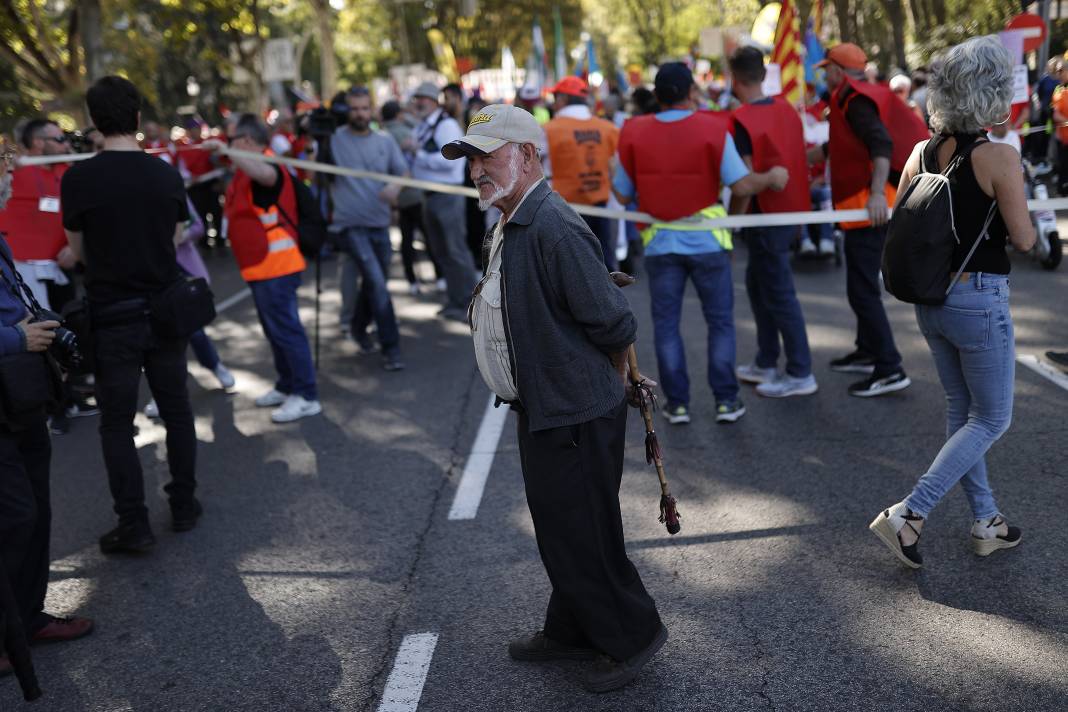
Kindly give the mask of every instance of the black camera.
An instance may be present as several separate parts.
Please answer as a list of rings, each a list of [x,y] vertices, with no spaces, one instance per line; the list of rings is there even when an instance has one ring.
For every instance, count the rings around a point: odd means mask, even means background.
[[[29,323],[34,323],[46,321],[55,321],[62,324],[54,330],[54,338],[49,348],[49,352],[65,370],[74,370],[82,363],[82,356],[78,346],[78,338],[74,332],[62,325],[64,321],[62,316],[50,310],[40,309],[34,315]]]
[[[308,113],[308,125],[307,132],[314,138],[319,139],[328,138],[332,136],[338,126],[335,115],[328,109],[324,107],[319,107]]]

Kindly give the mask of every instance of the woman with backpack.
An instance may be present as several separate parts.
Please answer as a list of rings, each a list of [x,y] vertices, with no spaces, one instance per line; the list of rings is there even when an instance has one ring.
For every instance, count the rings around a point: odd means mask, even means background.
[[[948,275],[938,274],[946,288],[932,299],[904,299],[916,302],[916,318],[932,353],[947,401],[947,441],[907,498],[879,513],[869,527],[907,567],[918,568],[923,564],[917,546],[926,517],[959,480],[972,509],[971,543],[976,554],[983,556],[1018,545],[1021,540],[1020,529],[1007,524],[996,503],[987,478],[985,453],[1011,423],[1015,358],[1013,324],[1010,316],[1007,242],[1022,252],[1030,249],[1035,239],[1019,170],[1020,157],[1013,147],[988,141],[985,128],[1009,120],[1013,89],[1013,60],[995,36],[977,37],[950,49],[934,69],[929,83],[928,106],[934,137],[917,145],[901,177],[897,205],[903,221],[918,217],[908,194],[914,178],[925,173],[942,173],[948,181],[951,211],[947,229],[953,229]],[[892,286],[891,239],[883,265],[889,291],[902,297]],[[913,265],[911,275],[924,269]]]

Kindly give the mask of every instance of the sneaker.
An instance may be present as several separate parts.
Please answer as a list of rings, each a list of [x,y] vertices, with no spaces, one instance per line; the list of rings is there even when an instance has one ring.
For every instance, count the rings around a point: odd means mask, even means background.
[[[437,291],[441,292],[445,292],[447,289],[447,281],[443,278],[437,279],[435,284]]]
[[[287,400],[287,395],[280,392],[276,389],[272,389],[272,390],[255,399],[254,403],[258,407],[276,407],[281,405]]]
[[[911,381],[903,370],[886,376],[878,377],[873,375],[867,379],[850,385],[848,389],[850,395],[861,397],[874,397],[902,390],[911,385]]]
[[[383,369],[388,372],[392,372],[404,370],[405,366],[404,362],[398,356],[394,355],[392,356],[384,356],[382,365]]]
[[[172,530],[176,532],[183,532],[191,530],[196,526],[197,522],[204,512],[201,503],[194,497],[189,503],[171,504],[172,522]]]
[[[894,554],[901,562],[910,568],[917,569],[922,566],[923,560],[918,550],[920,531],[915,522],[922,522],[923,518],[910,510],[904,502],[899,502],[876,516],[869,526],[869,530],[873,532]],[[907,526],[916,534],[917,540],[906,547],[901,540],[900,533]]]
[[[213,373],[224,390],[228,391],[235,387],[236,380],[232,373],[227,369],[225,365],[220,362],[213,371]]]
[[[591,660],[596,658],[598,654],[596,650],[566,645],[548,638],[543,631],[538,631],[533,636],[511,642],[508,646],[508,653],[513,660],[536,662],[558,660]]]
[[[1048,360],[1054,364],[1062,368],[1068,368],[1068,352],[1046,351],[1045,355]]]
[[[980,556],[987,556],[1000,549],[1006,549],[1016,547],[1022,541],[1022,531],[1017,527],[1007,525],[1003,516],[999,514],[987,520],[975,520],[971,530],[971,540],[975,553]]]
[[[354,334],[354,341],[356,342],[359,354],[364,355],[372,354],[378,352],[378,346],[373,338],[368,333],[364,332],[358,334]]]
[[[147,553],[155,546],[156,540],[147,521],[120,525],[100,538],[99,543],[101,552],[105,554],[129,553],[136,554]]]
[[[151,399],[146,405],[143,410],[145,416],[152,419],[156,419],[160,417],[158,406],[155,400]]]
[[[855,349],[851,354],[835,359],[830,362],[830,370],[843,373],[860,373],[869,375],[874,373],[875,362],[874,357]]]
[[[421,289],[418,283],[413,282],[409,284],[408,291],[411,296],[419,296],[421,293]]]
[[[49,418],[49,430],[51,434],[56,436],[68,434],[71,426],[68,418],[64,413],[60,413]]]
[[[668,637],[667,629],[661,624],[660,628],[649,645],[628,660],[621,661],[602,655],[593,671],[586,676],[584,683],[587,690],[591,692],[602,693],[618,689],[632,682],[637,676],[644,665],[656,654],[665,643]]]
[[[291,395],[286,397],[282,405],[271,413],[271,418],[274,423],[283,423],[292,422],[305,417],[319,414],[322,410],[319,400],[308,400],[298,395]]]
[[[808,236],[802,238],[800,245],[799,253],[804,256],[816,255],[817,250],[816,246]]]
[[[669,404],[664,409],[664,413],[669,423],[673,425],[688,424],[691,420],[687,406],[680,404]]]
[[[830,254],[834,254],[836,250],[835,242],[829,238],[822,238],[819,240],[818,247],[819,253],[825,255]]]
[[[774,380],[760,384],[755,389],[758,395],[765,397],[778,398],[812,395],[818,391],[818,384],[813,375],[801,378],[784,374]]]
[[[87,417],[98,415],[101,412],[97,406],[91,405],[84,401],[80,401],[73,404],[66,409],[65,413],[68,418]]]
[[[742,401],[738,401],[721,403],[717,405],[716,414],[716,422],[721,423],[731,423],[735,422],[745,415],[746,409]]]
[[[739,381],[750,384],[760,384],[772,381],[776,379],[778,372],[776,368],[762,368],[754,364],[738,366],[736,369],[736,374]]]

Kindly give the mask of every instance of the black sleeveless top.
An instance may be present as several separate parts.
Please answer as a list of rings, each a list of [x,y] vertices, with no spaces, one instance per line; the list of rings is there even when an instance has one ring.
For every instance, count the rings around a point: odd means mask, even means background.
[[[986,195],[978,184],[972,166],[970,154],[975,147],[987,141],[985,133],[979,134],[953,134],[956,141],[955,151],[947,166],[958,156],[964,155],[964,162],[948,176],[952,192],[954,217],[957,232],[960,242],[955,249],[951,269],[954,273],[959,269],[981,232],[994,199]],[[1006,249],[1008,231],[999,210],[995,206],[993,219],[988,230],[989,239],[983,239],[963,270],[969,272],[985,272],[995,274],[1009,274],[1011,265]],[[930,173],[946,168],[938,163],[938,148],[951,136],[937,135],[930,140],[924,151],[924,164]]]

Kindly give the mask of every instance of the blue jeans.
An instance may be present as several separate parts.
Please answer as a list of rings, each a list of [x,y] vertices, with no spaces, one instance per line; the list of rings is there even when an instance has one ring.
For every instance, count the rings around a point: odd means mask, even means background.
[[[316,377],[309,343],[298,310],[297,290],[301,283],[301,273],[296,273],[276,278],[249,282],[250,287],[261,325],[271,347],[275,367],[279,377],[275,387],[280,393],[299,395],[308,400],[318,400]]]
[[[689,384],[683,339],[680,332],[680,318],[687,277],[693,280],[708,329],[708,380],[717,403],[730,403],[737,400],[739,389],[735,374],[736,338],[733,317],[733,290],[729,251],[691,255],[669,254],[644,258],[648,271],[655,345],[661,386],[670,404],[689,405]]]
[[[792,244],[799,230],[796,226],[755,228],[746,231],[749,253],[746,275],[746,286],[757,329],[758,349],[755,362],[759,368],[776,368],[780,352],[780,334],[786,358],[786,374],[803,379],[811,375],[811,357],[802,310],[795,291],[790,263]]]
[[[925,517],[954,485],[960,480],[975,519],[992,518],[998,511],[988,480],[984,454],[1009,427],[1012,415],[1015,355],[1013,326],[1010,314],[1008,276],[976,272],[970,281],[955,284],[945,303],[940,306],[916,305],[917,320],[931,350],[946,395],[947,411],[947,440],[927,472],[920,479],[906,501],[908,508]]]
[[[831,191],[829,186],[825,185],[815,186],[810,189],[810,196],[813,206],[812,210],[823,210],[825,205],[831,210]],[[824,223],[822,224],[805,226],[810,238],[817,240],[825,239],[829,240],[833,239],[833,233],[834,225],[830,223]]]
[[[199,364],[209,370],[214,371],[220,363],[220,358],[212,342],[203,329],[200,329],[192,334],[189,338],[190,345]]]
[[[345,232],[347,249],[361,278],[361,282],[352,318],[352,333],[357,336],[364,334],[372,319],[375,323],[382,352],[388,356],[398,355],[399,351],[399,330],[387,284],[392,254],[392,248],[388,228],[348,227]]]

